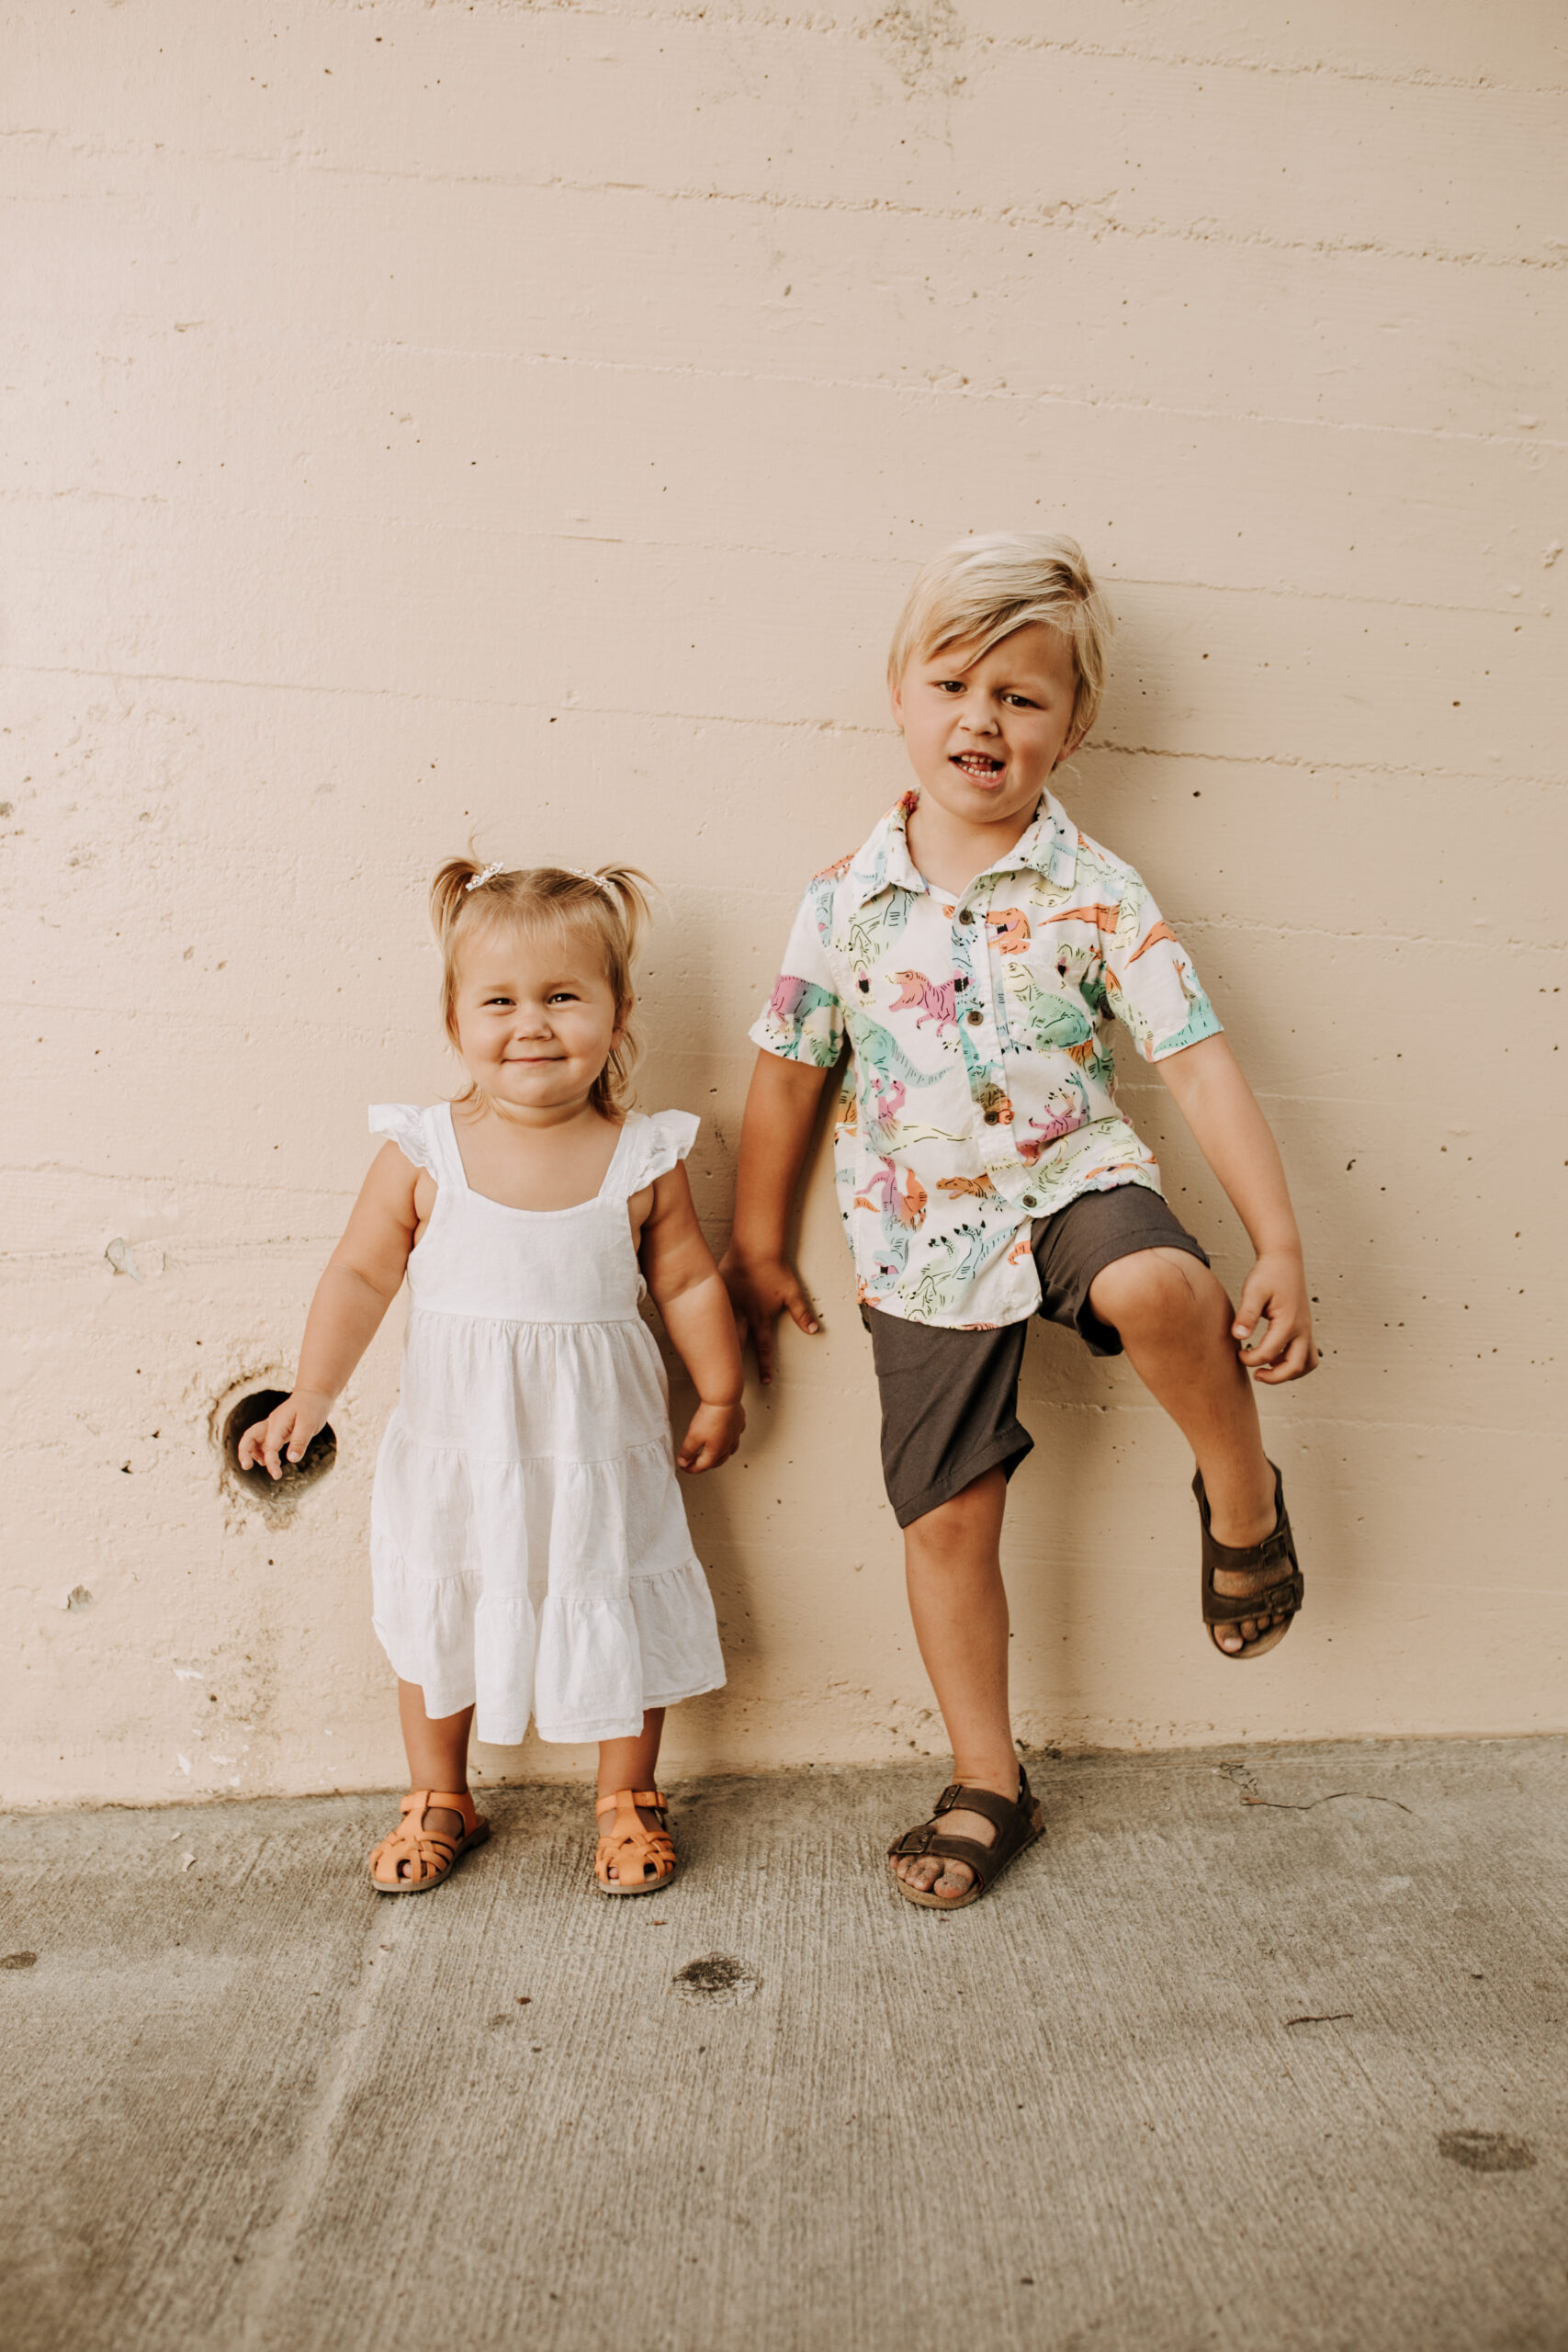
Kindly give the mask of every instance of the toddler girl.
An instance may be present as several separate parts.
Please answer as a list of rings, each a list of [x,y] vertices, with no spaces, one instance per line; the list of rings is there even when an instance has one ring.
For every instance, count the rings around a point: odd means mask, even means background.
[[[633,952],[648,910],[631,868],[507,870],[454,859],[434,877],[430,906],[443,956],[445,1024],[471,1083],[454,1102],[373,1107],[371,1131],[387,1136],[311,1304],[293,1394],[242,1441],[241,1467],[302,1458],[407,1274],[411,1298],[400,1401],[380,1446],[372,1504],[373,1622],[399,1679],[400,1714],[412,1785],[400,1824],[370,1855],[371,1883],[389,1895],[429,1891],[490,1831],[467,1790],[467,1748],[476,1704],[482,1740],[521,1742],[531,1713],[547,1741],[599,1741],[597,1883],[611,1895],[651,1893],[673,1877],[677,1859],[654,1772],[666,1706],[724,1683],[714,1611],[672,1472],[716,1468],[733,1453],[744,1424],[739,1356],[728,1297],[698,1227],[683,1167],[700,1123],[683,1112],[627,1113]],[[673,1459],[663,1366],[637,1306],[647,1288],[702,1400]]]

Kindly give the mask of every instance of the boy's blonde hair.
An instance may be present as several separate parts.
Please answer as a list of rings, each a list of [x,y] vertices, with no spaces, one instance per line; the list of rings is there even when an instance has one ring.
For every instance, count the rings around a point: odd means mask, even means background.
[[[1059,629],[1072,643],[1077,679],[1072,719],[1072,736],[1079,740],[1094,721],[1103,689],[1113,619],[1077,542],[1066,536],[996,533],[961,540],[927,563],[916,580],[895,630],[888,662],[889,684],[897,689],[910,661],[932,655],[950,646],[973,647],[972,662],[1019,628],[1043,622]]]
[[[624,1033],[591,1089],[590,1103],[604,1116],[618,1116],[629,1100],[631,1073],[642,1048],[631,1024],[634,1001],[631,974],[638,942],[650,914],[645,890],[653,887],[638,870],[617,865],[589,873],[552,865],[525,870],[479,865],[472,857],[447,860],[434,878],[429,896],[430,916],[443,959],[442,1006],[446,1035],[457,1046],[456,1002],[458,956],[466,944],[480,933],[512,925],[531,932],[552,928],[590,940],[597,952],[615,1001],[616,1024]],[[468,1101],[478,1090],[471,1087],[459,1101]]]

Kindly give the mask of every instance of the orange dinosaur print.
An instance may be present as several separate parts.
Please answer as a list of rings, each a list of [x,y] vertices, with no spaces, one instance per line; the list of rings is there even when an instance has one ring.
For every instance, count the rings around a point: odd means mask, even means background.
[[[815,881],[836,880],[843,876],[853,863],[856,853],[852,852],[824,868],[811,878]]]
[[[1037,916],[1036,920],[1041,925],[1078,920],[1092,924],[1099,930],[1114,933],[1119,922],[1121,910],[1117,905],[1097,902],[1091,905],[1073,907],[1048,914]]]
[[[985,919],[986,931],[990,943],[1003,955],[1021,954],[1028,947],[1031,938],[1030,923],[1024,911],[1017,908],[1005,908],[991,910]]]
[[[937,1191],[955,1198],[966,1197],[987,1198],[995,1197],[995,1187],[988,1174],[983,1171],[976,1177],[950,1177],[938,1180]]]
[[[1128,959],[1128,965],[1134,963],[1150,948],[1161,941],[1167,941],[1174,944],[1179,944],[1175,933],[1162,919],[1156,922]]]

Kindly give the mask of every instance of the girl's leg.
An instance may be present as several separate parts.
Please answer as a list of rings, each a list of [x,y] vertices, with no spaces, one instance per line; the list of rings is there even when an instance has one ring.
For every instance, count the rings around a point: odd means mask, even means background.
[[[905,1529],[907,1586],[917,1642],[939,1704],[953,1755],[953,1781],[982,1787],[1010,1800],[1019,1792],[1019,1768],[1008,1705],[1009,1611],[998,1556],[1006,1493],[1005,1473],[998,1466]],[[906,1857],[893,1864],[900,1876],[918,1888],[951,1897],[968,1890],[974,1875],[965,1863],[929,1857]],[[987,1844],[995,1840],[995,1826],[982,1815],[956,1809],[942,1817],[943,1830]]]
[[[663,1707],[646,1711],[640,1734],[634,1736],[600,1742],[596,1793],[601,1797],[623,1789],[646,1790],[657,1787],[656,1770],[665,1713]]]
[[[1221,1544],[1242,1549],[1261,1542],[1275,1527],[1275,1479],[1264,1452],[1254,1393],[1231,1331],[1234,1311],[1222,1285],[1201,1261],[1184,1251],[1160,1248],[1134,1252],[1106,1266],[1089,1287],[1092,1310],[1117,1331],[1134,1368],[1192,1446],[1209,1500],[1213,1532]],[[1273,1625],[1273,1618],[1263,1615],[1214,1629],[1220,1647],[1235,1653]],[[1215,1589],[1242,1598],[1277,1579],[1278,1569],[1215,1573]]]
[[[410,1772],[410,1789],[456,1794],[468,1792],[468,1748],[473,1710],[471,1706],[442,1719],[427,1717],[422,1686],[400,1680],[398,1685],[400,1719]],[[460,1816],[448,1808],[433,1806],[428,1814],[430,1827],[461,1837],[464,1826]]]
[[[622,1790],[649,1791],[657,1789],[657,1762],[666,1710],[659,1708],[645,1711],[641,1732],[635,1736],[600,1742],[596,1795],[601,1798]],[[660,1815],[647,1806],[638,1806],[637,1816],[646,1829],[659,1829],[665,1826]],[[617,1875],[613,1864],[608,1867],[611,1877]]]

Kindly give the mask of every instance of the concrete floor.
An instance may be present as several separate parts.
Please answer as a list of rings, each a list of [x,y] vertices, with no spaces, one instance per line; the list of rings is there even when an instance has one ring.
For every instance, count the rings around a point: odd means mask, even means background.
[[[1052,1832],[979,1906],[945,1919],[898,1903],[883,1880],[881,1842],[924,1813],[942,1779],[930,1767],[705,1783],[678,1792],[684,1877],[664,1898],[608,1903],[587,1884],[585,1802],[558,1789],[493,1793],[494,1839],[428,1899],[378,1901],[361,1873],[389,1805],[363,1797],[17,1818],[0,1827],[6,2328],[13,2352],[181,2352],[185,2346],[382,2352],[792,2352],[818,2346],[863,2352],[1556,2352],[1568,2346],[1568,1740],[1038,1759]]]

